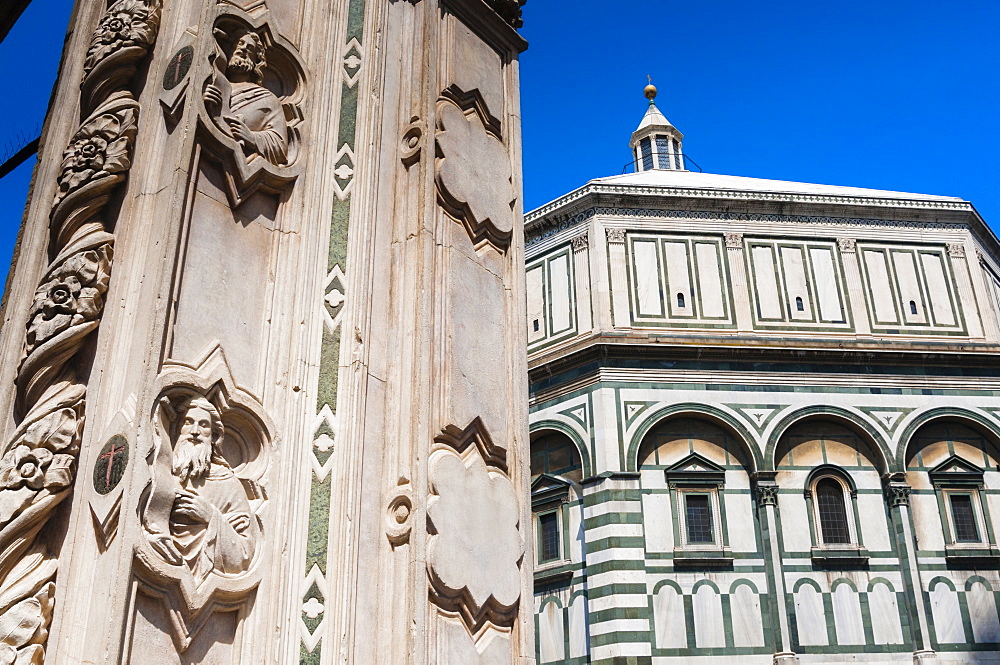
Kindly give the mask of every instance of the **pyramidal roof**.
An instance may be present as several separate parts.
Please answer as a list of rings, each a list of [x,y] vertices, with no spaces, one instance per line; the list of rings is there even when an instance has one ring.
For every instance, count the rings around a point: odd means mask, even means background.
[[[654,127],[673,126],[667,118],[662,113],[658,108],[653,101],[650,101],[648,108],[636,130],[638,132],[649,127]]]

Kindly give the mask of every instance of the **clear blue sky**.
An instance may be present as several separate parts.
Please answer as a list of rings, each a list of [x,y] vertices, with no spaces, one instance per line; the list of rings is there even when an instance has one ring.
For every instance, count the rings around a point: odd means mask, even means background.
[[[1000,229],[1000,38],[1000,1],[968,0],[952,3],[894,0],[833,2],[705,0],[701,2],[530,0],[524,9],[524,34],[532,45],[521,60],[525,206],[529,210],[584,184],[590,178],[619,173],[630,157],[626,142],[646,109],[642,91],[649,73],[660,90],[658,106],[685,135],[685,150],[708,172],[959,196],[971,200],[989,223]],[[0,106],[0,156],[19,130],[29,135],[42,121],[60,56],[71,0],[35,0],[0,48],[6,103]],[[33,161],[0,181],[0,280],[4,279],[23,209]]]

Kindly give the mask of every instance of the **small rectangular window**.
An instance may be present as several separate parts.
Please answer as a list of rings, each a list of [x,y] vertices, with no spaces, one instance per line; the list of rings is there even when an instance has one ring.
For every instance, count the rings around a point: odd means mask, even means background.
[[[538,515],[539,537],[539,563],[544,563],[556,560],[560,558],[560,544],[557,512],[550,512]]]
[[[966,494],[954,494],[949,497],[955,531],[955,538],[957,543],[977,543],[981,541],[976,522],[975,514],[971,496]]]
[[[710,497],[706,494],[688,494],[685,499],[687,540],[688,544],[703,543],[714,543]]]
[[[672,143],[674,151],[674,160],[676,169],[681,169],[681,159],[680,144],[676,139],[672,139]]]

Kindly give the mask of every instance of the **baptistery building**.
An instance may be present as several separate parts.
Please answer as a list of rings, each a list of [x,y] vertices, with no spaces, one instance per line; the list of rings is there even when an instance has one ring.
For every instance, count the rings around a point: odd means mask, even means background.
[[[630,141],[635,164],[625,174],[599,178],[525,215],[536,656],[539,663],[653,664],[1000,663],[1000,547],[1000,243],[970,202],[957,198],[702,173],[684,156],[683,136],[654,105],[655,89],[647,89],[648,109]]]

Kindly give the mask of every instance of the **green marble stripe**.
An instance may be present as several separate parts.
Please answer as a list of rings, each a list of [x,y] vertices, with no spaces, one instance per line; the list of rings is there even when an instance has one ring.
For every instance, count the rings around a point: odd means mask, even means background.
[[[641,559],[619,559],[586,565],[586,574],[590,578],[603,573],[622,571],[641,571],[646,569],[645,561]],[[592,588],[596,587],[592,578],[589,586]]]
[[[611,512],[584,519],[584,528],[587,532],[592,529],[613,524],[617,525],[630,524],[643,524],[643,516],[641,512]]]
[[[329,405],[332,411],[336,412],[336,400],[338,384],[340,343],[341,335],[340,328],[330,331],[324,327],[320,358],[319,383],[317,393],[317,412],[325,405]]]
[[[300,665],[320,665],[321,659],[321,645],[317,644],[313,651],[309,652],[304,645],[300,645]]]
[[[337,264],[342,270],[346,270],[346,255],[350,208],[350,200],[341,200],[335,197],[331,218],[331,227],[327,271],[332,271]]]
[[[587,553],[595,553],[610,549],[623,549],[644,551],[645,545],[645,539],[641,536],[611,536],[594,540],[588,540],[586,544]]]
[[[647,604],[642,606],[626,607],[616,607],[588,613],[588,620],[592,625],[620,619],[648,619],[650,616],[649,606]]]
[[[642,493],[638,487],[633,489],[605,489],[584,494],[584,503],[585,507],[595,507],[601,504],[613,501],[623,501],[640,502]]]
[[[325,575],[327,564],[331,483],[329,474],[324,481],[320,481],[313,475],[311,490],[309,519],[310,525],[306,551],[306,569],[307,573],[316,564]]]
[[[647,588],[646,584],[628,583],[615,583],[599,587],[588,589],[588,600],[594,600],[605,597],[621,594],[643,595],[647,594]]]
[[[620,631],[599,635],[591,635],[589,642],[592,649],[598,647],[615,644],[630,643],[651,643],[651,635],[650,631]],[[616,660],[612,662],[620,662]]]

